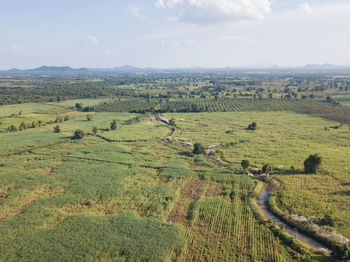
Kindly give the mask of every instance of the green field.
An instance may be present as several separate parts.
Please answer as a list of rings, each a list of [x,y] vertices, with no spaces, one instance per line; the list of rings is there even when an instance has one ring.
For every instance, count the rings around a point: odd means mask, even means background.
[[[260,167],[264,164],[271,164],[274,168],[282,170],[272,177],[272,179],[277,181],[280,189],[280,200],[283,208],[295,213],[309,217],[321,218],[326,214],[330,214],[338,221],[334,229],[350,238],[350,221],[346,218],[350,216],[349,177],[349,167],[348,160],[350,144],[350,131],[349,126],[345,125],[338,129],[328,128],[336,125],[338,123],[315,117],[287,112],[248,112],[238,113],[182,114],[167,115],[182,120],[177,122],[179,129],[174,139],[181,143],[192,143],[202,142],[205,146],[222,145],[219,149],[222,154],[216,154],[216,158],[238,169],[242,159],[248,159],[253,166]],[[315,153],[322,155],[323,162],[321,173],[317,175],[303,175],[303,162],[309,155]],[[245,130],[249,123],[254,121],[258,122],[258,128],[255,132]],[[289,173],[284,175],[278,173]]]
[[[337,96],[332,96],[332,98],[333,98],[340,103],[344,105],[345,105],[349,106],[350,104],[350,95],[335,95]]]
[[[311,218],[320,218],[329,213],[336,222],[332,229],[350,238],[349,174],[348,160],[350,141],[350,130],[346,124],[337,129],[332,128],[340,123],[308,115],[289,112],[260,112],[165,113],[164,117],[175,118],[176,129],[172,137],[173,143],[167,143],[165,138],[171,132],[171,128],[158,120],[157,114],[143,114],[112,112],[77,113],[73,108],[77,101],[71,102],[21,105],[23,121],[32,121],[39,114],[46,125],[21,131],[0,133],[0,155],[0,261],[230,261],[328,261],[328,257],[312,249],[299,245],[294,245],[270,224],[259,220],[250,202],[256,182],[241,170],[240,164],[243,159],[249,160],[252,167],[261,167],[265,162],[275,167],[270,179],[278,193],[278,202],[281,209]],[[319,174],[306,175],[302,173],[302,164],[306,157],[314,153],[320,154],[324,160]],[[221,166],[202,155],[190,155],[186,148],[195,143],[202,143],[205,147],[216,146],[215,160],[227,166]],[[19,108],[3,106],[0,111],[3,116],[2,124],[7,126],[15,120],[9,116]],[[82,129],[86,134],[82,140],[71,140],[71,136],[75,129]],[[55,117],[69,115],[69,120],[58,123],[51,122]],[[245,130],[250,122],[257,122],[259,128],[254,131]],[[84,105],[98,105],[101,101],[83,100]],[[115,119],[117,124],[117,130],[110,130],[110,124]],[[60,126],[61,132],[56,134],[53,130],[56,125]],[[92,135],[92,127],[98,127],[97,136]],[[52,107],[65,113],[52,113]],[[86,115],[91,115],[91,121],[87,120]]]

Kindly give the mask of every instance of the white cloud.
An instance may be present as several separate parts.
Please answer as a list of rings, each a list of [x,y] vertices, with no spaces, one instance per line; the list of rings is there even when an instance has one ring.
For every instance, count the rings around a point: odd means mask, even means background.
[[[142,20],[146,20],[149,18],[144,14],[143,14],[142,10],[139,6],[133,5],[132,4],[129,8],[129,14],[130,14],[135,17]]]
[[[250,43],[260,43],[265,41],[252,39],[246,38],[245,38],[235,35],[230,35],[224,34],[219,37],[218,36],[217,42],[226,42],[228,41],[233,42]]]
[[[90,43],[96,46],[100,45],[99,44],[99,41],[97,40],[95,36],[91,35],[88,35],[87,38]]]
[[[179,21],[199,24],[203,24],[227,22],[237,22],[243,20],[261,19],[271,12],[271,0],[157,0],[156,5],[159,9],[166,9],[174,11]]]
[[[20,54],[22,53],[24,48],[16,44],[15,44],[11,46],[11,50],[15,53]]]
[[[106,49],[105,52],[105,54],[109,56],[114,55],[118,55],[119,54],[118,51],[110,49]]]
[[[309,3],[306,2],[304,3],[299,4],[299,12],[303,14],[310,14],[312,12],[312,8]]]

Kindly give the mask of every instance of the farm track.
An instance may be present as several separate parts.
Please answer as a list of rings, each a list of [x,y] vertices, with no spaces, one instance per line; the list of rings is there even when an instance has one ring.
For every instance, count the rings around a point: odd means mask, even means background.
[[[270,191],[267,184],[266,186],[265,182],[258,196],[257,201],[257,205],[260,210],[264,215],[265,219],[269,220],[276,224],[277,225],[289,234],[304,243],[315,249],[325,252],[329,254],[330,250],[324,245],[318,241],[309,236],[298,231],[294,228],[292,228],[270,211],[267,203],[269,197]]]
[[[264,215],[265,219],[272,221],[273,223],[277,225],[286,232],[290,235],[296,238],[300,241],[315,249],[325,252],[330,254],[330,250],[318,241],[304,234],[299,232],[295,229],[293,229],[287,225],[284,221],[281,220],[271,212],[270,212],[267,204],[267,200],[269,196],[269,191],[263,188],[259,194],[258,199],[257,197],[258,207]],[[192,152],[192,148],[191,148],[180,143],[174,142],[171,139],[175,133],[175,129],[166,135],[168,136],[164,139],[166,143],[173,145],[182,149],[184,149],[188,152]],[[230,168],[230,166],[219,161],[214,159],[212,155],[206,155],[206,159],[207,159],[217,166],[222,167]]]
[[[151,140],[152,139],[146,140],[147,139],[131,140],[115,140],[109,139],[100,135],[96,135],[96,137],[100,138],[108,142],[117,142],[121,143],[126,142],[124,143],[135,142],[147,142]]]

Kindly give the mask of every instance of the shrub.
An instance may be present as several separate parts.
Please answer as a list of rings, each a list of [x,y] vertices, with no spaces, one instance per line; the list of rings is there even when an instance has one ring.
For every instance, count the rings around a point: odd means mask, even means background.
[[[72,139],[76,140],[78,139],[82,139],[84,136],[84,132],[82,130],[78,129],[79,130],[75,130],[73,134]]]
[[[322,218],[321,223],[323,225],[328,225],[333,227],[334,225],[335,227],[335,223],[334,219],[329,215],[327,214]]]
[[[112,130],[116,130],[117,128],[116,120],[113,120],[110,125],[110,129]]]
[[[98,128],[97,127],[93,127],[92,131],[94,135],[96,135],[98,130]]]
[[[56,125],[53,130],[54,133],[60,133],[61,131],[59,126],[57,125]]]
[[[13,132],[18,131],[17,127],[13,125],[12,124],[9,128],[8,126],[8,131],[11,132]]]
[[[314,155],[310,155],[304,162],[304,169],[305,173],[316,173],[320,165],[321,165],[322,159],[319,155],[315,154]]]
[[[247,160],[242,160],[241,165],[244,170],[248,168],[249,166],[249,161]]]
[[[198,143],[195,143],[194,146],[194,148],[192,152],[194,154],[203,154],[205,153],[205,149],[202,144]]]
[[[256,130],[257,129],[257,125],[256,122],[252,122],[252,123],[248,125],[247,130]]]
[[[263,165],[262,169],[262,173],[270,173],[272,170],[272,166],[268,164],[264,164],[266,165]]]
[[[175,120],[176,119],[172,118],[169,120],[169,125],[172,126],[176,126]]]

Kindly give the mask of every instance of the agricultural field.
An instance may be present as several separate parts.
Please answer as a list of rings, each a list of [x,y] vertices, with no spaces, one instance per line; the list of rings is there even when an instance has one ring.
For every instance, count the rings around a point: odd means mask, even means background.
[[[285,91],[279,84],[289,84],[294,93],[298,86],[310,85],[306,91],[328,82],[330,78],[301,82],[293,81],[286,77],[263,81],[261,76],[234,76],[235,80],[218,75],[212,79],[189,76],[166,78],[160,74],[140,81],[140,76],[93,78],[82,80],[62,79],[51,82],[66,87],[59,95],[77,99],[51,99],[54,88],[48,87],[40,91],[45,101],[0,106],[0,261],[243,261],[334,261],[339,257],[339,246],[331,245],[318,249],[290,235],[281,227],[266,219],[256,203],[263,185],[268,186],[276,200],[276,205],[281,211],[319,222],[328,215],[334,223],[325,227],[350,239],[350,197],[350,168],[348,161],[350,142],[350,129],[346,107],[321,98],[316,100],[279,97]],[[318,173],[304,174],[303,162],[311,153],[322,156],[322,164]],[[250,173],[266,164],[272,167],[268,177],[252,177]],[[260,85],[267,89],[254,98],[254,88]],[[194,144],[202,145],[205,152],[195,153]],[[18,82],[5,79],[4,85],[9,81],[15,86],[33,82]],[[348,83],[337,80],[338,88],[345,88]],[[327,96],[336,92],[333,86],[325,91]],[[242,160],[250,161],[247,169],[242,168]],[[72,95],[74,85],[78,85],[78,95]],[[97,85],[88,90],[83,89],[83,85]],[[238,89],[231,92],[230,80]],[[345,245],[341,258],[346,258]],[[257,127],[249,130],[253,122]]]
[[[261,167],[265,164],[269,164],[276,169],[276,174],[271,179],[278,185],[279,197],[281,207],[297,214],[320,219],[327,214],[331,214],[337,222],[334,229],[350,238],[350,225],[348,220],[350,207],[349,189],[350,169],[348,161],[350,142],[350,129],[348,125],[344,125],[339,129],[331,128],[339,125],[339,123],[307,115],[288,112],[236,112],[234,113],[166,114],[166,116],[181,120],[177,122],[178,130],[174,136],[174,140],[184,144],[202,143],[207,147],[217,146],[216,158],[232,167],[239,168],[242,159],[246,159],[255,167]],[[319,175],[303,175],[303,161],[311,154],[316,154],[323,156],[323,164]],[[248,124],[254,121],[258,123],[258,129],[254,131],[246,130]]]
[[[344,105],[350,106],[350,95],[337,95],[332,97],[338,102]]]

